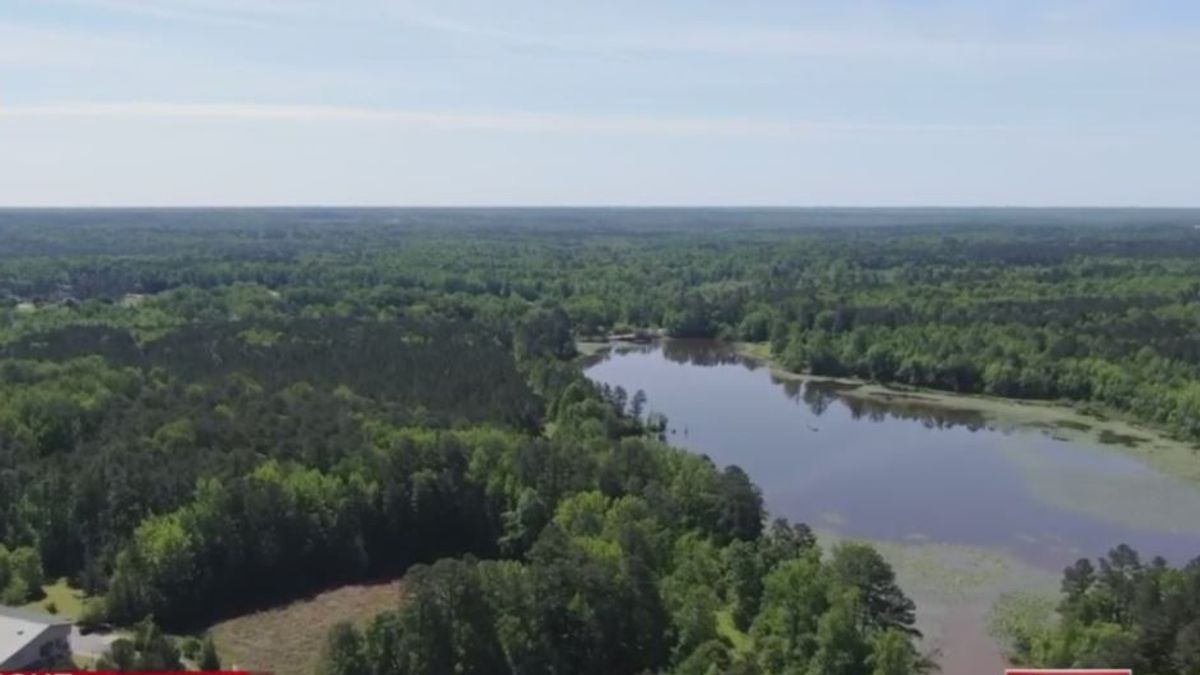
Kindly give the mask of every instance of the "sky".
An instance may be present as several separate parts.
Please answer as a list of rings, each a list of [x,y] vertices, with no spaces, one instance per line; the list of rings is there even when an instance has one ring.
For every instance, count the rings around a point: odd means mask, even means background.
[[[1193,0],[893,0],[553,0],[0,0],[0,206],[231,205],[787,205],[1200,206],[1200,3]]]

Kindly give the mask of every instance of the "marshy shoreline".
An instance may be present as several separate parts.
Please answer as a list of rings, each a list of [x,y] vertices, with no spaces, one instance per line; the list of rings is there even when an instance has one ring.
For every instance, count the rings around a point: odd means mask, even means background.
[[[1037,429],[1062,440],[1094,443],[1119,448],[1122,453],[1143,461],[1156,470],[1200,487],[1200,447],[1169,436],[1160,430],[1108,412],[1099,413],[1062,401],[1016,399],[979,394],[968,394],[874,382],[853,378],[833,377],[791,372],[781,367],[770,353],[768,345],[760,343],[730,342],[739,355],[770,368],[773,377],[783,380],[840,384],[838,395],[896,405],[906,405],[976,413],[984,419],[990,428],[1002,431],[1021,429]]]

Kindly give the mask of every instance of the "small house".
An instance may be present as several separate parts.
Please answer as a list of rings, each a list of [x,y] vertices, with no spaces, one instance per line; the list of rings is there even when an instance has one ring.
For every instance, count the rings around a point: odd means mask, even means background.
[[[70,664],[71,652],[69,640],[72,626],[69,622],[50,615],[0,606],[0,671],[54,668]]]

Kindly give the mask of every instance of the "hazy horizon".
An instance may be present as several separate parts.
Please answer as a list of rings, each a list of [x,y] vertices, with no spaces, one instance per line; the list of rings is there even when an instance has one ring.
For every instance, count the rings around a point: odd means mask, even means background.
[[[110,204],[46,205],[0,204],[0,211],[121,211],[222,210],[235,211],[306,210],[455,211],[550,211],[554,210],[571,211],[688,211],[720,210],[739,211],[829,211],[1044,211],[1049,212],[1082,211],[1106,212],[1123,211],[1200,212],[1200,205],[1105,205],[1083,204],[1044,205],[947,204],[888,204],[866,205],[834,204],[620,204],[385,204],[351,204],[296,203],[290,204],[147,204]]]

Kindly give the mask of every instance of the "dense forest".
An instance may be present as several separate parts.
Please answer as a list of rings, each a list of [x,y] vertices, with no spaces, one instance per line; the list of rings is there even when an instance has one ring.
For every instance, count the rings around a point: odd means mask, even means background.
[[[197,630],[219,618],[339,583],[407,572],[404,602],[363,629],[342,625],[329,638],[326,673],[913,673],[934,665],[918,648],[913,609],[884,560],[869,547],[847,543],[823,552],[806,526],[769,521],[757,489],[745,473],[669,446],[638,393],[597,388],[581,375],[575,340],[638,329],[769,344],[777,360],[790,369],[1002,396],[1062,399],[1135,418],[1187,439],[1200,439],[1200,236],[1188,212],[986,211],[440,211],[307,210],[1,211],[0,232],[0,595],[11,604],[35,597],[42,579],[64,576],[89,594],[85,620],[140,627],[110,660],[121,668],[179,660],[148,617],[170,630]],[[1088,661],[1063,651],[1113,624],[1133,637],[1141,619],[1105,604],[1112,581],[1100,574],[1063,605],[1061,625],[1015,650],[1027,662]],[[1200,608],[1192,590],[1173,600],[1172,653],[1186,653]],[[1192,572],[1136,563],[1137,583],[1189,587]],[[1151,673],[1195,672],[1190,660],[1150,662]]]
[[[7,342],[66,325],[117,325],[149,338],[186,323],[293,318],[384,319],[394,317],[452,316],[495,327],[510,323],[532,302],[562,308],[577,336],[634,328],[663,328],[675,336],[711,336],[770,343],[778,360],[790,369],[1013,397],[1065,399],[1118,411],[1191,439],[1200,439],[1200,336],[1197,300],[1200,296],[1200,234],[1189,211],[746,211],[336,211],[285,211],[9,212],[0,215],[2,332]]]

